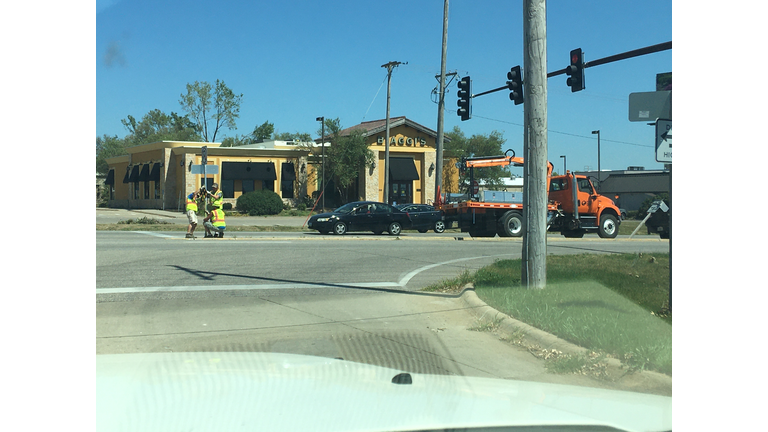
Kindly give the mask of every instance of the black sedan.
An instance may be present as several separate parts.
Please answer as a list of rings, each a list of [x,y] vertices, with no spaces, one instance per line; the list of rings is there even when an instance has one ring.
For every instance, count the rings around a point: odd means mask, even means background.
[[[430,205],[422,204],[402,204],[395,207],[409,214],[412,222],[411,228],[417,230],[422,233],[426,233],[430,229],[437,233],[442,233],[446,230],[446,225],[444,220],[443,213]]]
[[[331,232],[338,235],[342,235],[348,232],[371,231],[378,235],[385,231],[392,235],[399,235],[404,227],[411,227],[411,220],[407,213],[385,203],[366,201],[347,203],[329,213],[325,213],[312,216],[308,223],[308,227],[323,234]]]

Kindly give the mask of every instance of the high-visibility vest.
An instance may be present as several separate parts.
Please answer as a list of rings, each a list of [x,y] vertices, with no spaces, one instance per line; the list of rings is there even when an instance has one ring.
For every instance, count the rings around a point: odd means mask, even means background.
[[[223,193],[220,189],[214,195],[212,199],[211,206],[211,207],[219,209],[221,209],[223,204]]]
[[[223,210],[217,209],[212,210],[211,222],[214,227],[224,227],[226,226],[225,221],[225,216]]]
[[[187,197],[186,205],[186,209],[187,211],[191,210],[197,212],[198,208],[197,206],[197,202],[194,198],[190,198],[189,194]]]

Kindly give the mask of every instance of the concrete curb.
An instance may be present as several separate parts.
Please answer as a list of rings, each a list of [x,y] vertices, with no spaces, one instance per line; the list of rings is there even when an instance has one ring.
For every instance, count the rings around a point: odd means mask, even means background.
[[[481,323],[497,323],[498,331],[508,338],[521,338],[525,345],[533,345],[549,350],[553,349],[571,355],[585,355],[591,351],[561,339],[556,336],[517,320],[489,306],[478,297],[471,283],[463,290],[461,298]],[[644,371],[628,373],[619,360],[609,358],[604,360],[607,366],[608,379],[623,390],[657,394],[659,395],[672,396],[672,378],[666,374],[650,371]]]

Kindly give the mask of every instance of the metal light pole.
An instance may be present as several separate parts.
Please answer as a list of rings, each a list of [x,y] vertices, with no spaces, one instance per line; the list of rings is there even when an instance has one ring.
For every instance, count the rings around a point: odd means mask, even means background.
[[[326,211],[325,210],[325,194],[324,196],[325,187],[324,164],[325,166],[324,149],[324,117],[317,117],[316,120],[321,122],[321,159],[322,171],[321,184],[322,188],[321,193],[322,212]]]
[[[598,155],[597,162],[598,160],[598,192],[600,189],[600,185],[602,180],[601,175],[600,154],[600,130],[598,130],[590,132],[597,135]]]
[[[561,155],[560,158],[563,158],[564,162],[563,161],[564,165],[563,175],[565,175],[567,173],[566,162],[566,155]]]
[[[390,106],[391,84],[391,79],[392,69],[403,63],[395,61],[392,61],[381,66],[382,67],[387,68],[388,83],[387,96],[387,102],[385,126],[386,128],[385,156],[384,167],[384,195],[382,201],[389,204],[389,151],[390,129]]]

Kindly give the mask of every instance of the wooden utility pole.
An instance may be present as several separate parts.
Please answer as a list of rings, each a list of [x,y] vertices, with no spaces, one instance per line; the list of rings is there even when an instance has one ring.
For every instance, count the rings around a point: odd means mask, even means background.
[[[548,162],[547,147],[547,82],[546,7],[546,0],[523,0],[524,32],[524,86],[525,90],[524,113],[524,189],[524,213],[525,227],[522,254],[522,282],[528,289],[543,289],[546,285],[546,268],[547,188],[547,166]]]
[[[444,129],[444,112],[445,104],[446,70],[447,46],[448,11],[449,9],[449,0],[444,0],[443,22],[442,49],[440,78],[439,91],[437,129],[436,152],[436,160],[435,195],[434,200],[438,201],[440,193],[442,189],[443,153]]]
[[[401,64],[401,62],[392,61],[381,66],[387,68],[388,80],[387,98],[386,119],[386,133],[385,152],[384,181],[383,202],[389,203],[389,156],[390,134],[390,105],[391,83],[391,76],[393,68]]]

